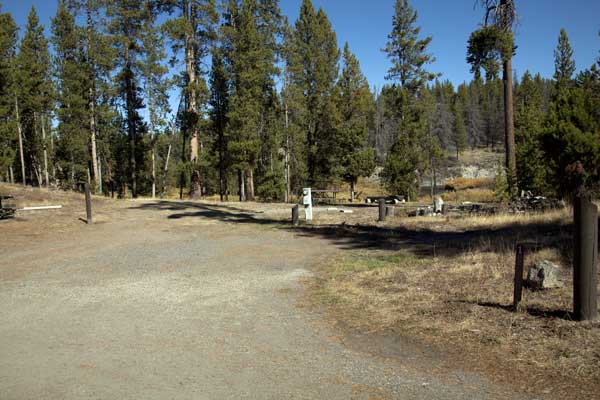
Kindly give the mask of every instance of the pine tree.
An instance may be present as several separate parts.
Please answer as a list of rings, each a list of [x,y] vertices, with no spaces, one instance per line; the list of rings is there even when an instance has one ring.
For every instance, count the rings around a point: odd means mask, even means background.
[[[434,62],[436,59],[425,51],[433,39],[429,36],[423,39],[419,39],[421,28],[415,25],[417,20],[417,13],[410,5],[407,0],[396,0],[395,7],[395,13],[392,20],[392,31],[388,36],[389,41],[383,50],[391,61],[392,65],[388,72],[386,79],[397,82],[402,89],[406,89],[409,93],[414,94],[424,85],[435,78],[436,74],[426,71],[424,66]]]
[[[554,52],[555,62],[555,68],[554,79],[558,85],[562,85],[571,81],[572,78],[575,71],[575,62],[573,59],[573,51],[570,45],[567,33],[564,28],[561,28],[557,46]]]
[[[465,150],[467,146],[467,131],[465,123],[465,115],[463,103],[464,100],[459,97],[457,97],[454,104],[453,111],[454,115],[453,138],[453,143],[456,150],[456,156],[458,161],[461,152]]]
[[[86,69],[81,67],[87,62],[84,50],[84,32],[75,25],[75,18],[68,10],[64,1],[59,1],[57,12],[52,21],[52,41],[54,49],[53,70],[55,78],[57,107],[56,114],[58,120],[57,163],[59,173],[58,177],[65,187],[75,188],[76,182],[85,182],[90,158],[88,148],[89,131],[84,123],[89,113],[88,102],[88,94],[89,78]]]
[[[354,192],[356,183],[359,177],[368,176],[373,172],[375,165],[375,155],[373,149],[365,146],[374,110],[373,98],[366,79],[361,72],[358,60],[350,51],[348,43],[346,43],[343,50],[343,66],[340,78],[337,84],[338,94],[338,106],[341,116],[341,123],[337,143],[339,163],[342,169],[341,175],[350,185],[351,200],[354,201]]]
[[[15,104],[14,67],[17,37],[17,27],[12,17],[9,13],[2,13],[0,8],[0,175],[6,176],[6,181],[14,182],[14,173],[13,166],[15,162],[17,151],[16,152],[17,143],[15,117]]]
[[[431,133],[436,136],[438,144],[444,149],[448,149],[453,136],[453,132],[454,116],[451,107],[451,102],[454,92],[452,84],[448,81],[441,83],[436,80],[433,90],[433,96],[434,106],[432,110],[432,120]]]
[[[417,18],[417,12],[409,5],[408,0],[397,0],[395,4],[395,14],[392,21],[392,31],[389,36],[389,42],[384,50],[393,63],[386,78],[395,82],[398,86],[393,88],[399,92],[394,95],[395,101],[394,109],[397,110],[398,130],[394,143],[386,159],[382,176],[385,186],[392,192],[403,194],[408,198],[414,198],[418,184],[418,171],[428,161],[421,158],[419,148],[422,141],[422,137],[428,128],[422,111],[416,105],[417,96],[428,81],[434,79],[437,75],[427,71],[425,65],[434,61],[434,57],[427,53],[427,48],[431,41],[431,37],[419,39],[420,27],[415,26]]]
[[[173,54],[178,55],[182,50],[184,54],[183,60],[185,67],[185,76],[181,84],[184,90],[186,109],[183,115],[183,140],[189,140],[190,190],[190,196],[194,197],[202,195],[200,178],[201,174],[202,156],[198,150],[202,148],[200,130],[202,123],[202,112],[206,105],[209,95],[205,77],[208,72],[201,68],[204,58],[208,55],[216,34],[214,29],[218,19],[215,0],[159,0],[160,6],[170,14],[177,12],[176,16],[166,21],[164,27],[172,42]],[[177,61],[173,58],[172,65]]]
[[[486,71],[486,80],[491,81],[497,74],[499,68],[498,63],[502,63],[504,94],[504,132],[506,157],[505,162],[509,194],[511,198],[517,196],[517,181],[516,158],[514,124],[513,80],[512,60],[515,50],[514,40],[512,29],[517,18],[515,0],[481,0],[485,12],[484,27],[472,33],[469,39],[467,60],[472,66],[472,70],[479,78],[479,70],[483,67]]]
[[[282,149],[284,184],[284,201],[289,202],[293,193],[299,190],[307,181],[306,135],[303,129],[304,107],[304,93],[301,86],[294,82],[295,63],[297,62],[295,34],[294,30],[285,18],[282,28],[282,39],[281,54],[283,61],[281,98],[282,104]]]
[[[84,51],[85,59],[81,66],[86,75],[87,101],[87,121],[82,120],[80,123],[82,128],[87,126],[88,138],[88,152],[90,176],[93,190],[102,192],[102,160],[104,160],[107,168],[105,178],[109,180],[113,179],[111,164],[111,146],[115,143],[109,139],[113,136],[115,110],[109,103],[112,98],[112,80],[111,73],[114,67],[114,62],[116,55],[102,24],[108,3],[103,0],[65,0],[70,12],[74,15],[76,20],[80,18],[85,21],[83,28],[84,32]]]
[[[231,96],[229,100],[228,118],[229,140],[228,145],[234,159],[240,180],[240,196],[242,200],[253,200],[255,195],[255,170],[259,171],[258,183],[271,187],[282,184],[274,181],[277,175],[270,174],[274,169],[274,156],[278,148],[274,135],[273,125],[277,120],[273,113],[278,104],[276,97],[274,77],[278,72],[276,65],[276,36],[280,30],[280,18],[278,8],[269,1],[243,0],[239,6],[237,1],[231,1],[228,8],[227,21],[223,30],[228,49],[225,53],[230,72],[231,84]],[[269,174],[268,180],[262,175]],[[267,191],[261,189],[264,195]]]
[[[552,187],[557,189],[556,195],[563,198],[585,193],[591,190],[596,189],[600,180],[600,126],[593,114],[595,110],[589,108],[586,93],[583,87],[574,85],[571,77],[573,63],[565,50],[567,41],[566,34],[559,37],[559,44],[555,53],[555,89],[552,96],[546,130],[542,139],[543,147],[550,172]]]
[[[320,8],[316,13],[310,0],[303,0],[299,17],[295,25],[294,39],[292,57],[289,67],[292,82],[298,92],[302,93],[301,110],[297,111],[300,117],[298,121],[306,137],[306,153],[307,179],[309,185],[328,183],[335,174],[334,150],[336,133],[335,129],[339,122],[339,114],[336,108],[334,98],[335,83],[338,76],[338,63],[340,54],[335,33],[325,12]]]
[[[44,36],[44,28],[39,23],[39,19],[33,6],[29,14],[24,36],[20,44],[19,53],[16,60],[17,104],[19,108],[20,120],[23,135],[26,176],[31,183],[36,182],[41,186],[44,180],[44,151],[47,144],[43,139],[43,133],[46,129],[51,109],[52,87],[50,76],[50,57],[47,40]]]
[[[152,198],[156,197],[157,175],[157,157],[156,146],[158,133],[167,129],[167,115],[170,111],[168,92],[171,86],[171,80],[167,79],[168,69],[165,65],[166,55],[164,37],[157,23],[157,14],[149,9],[148,16],[142,21],[141,44],[143,49],[141,67],[142,82],[148,111],[148,127],[150,139],[151,173],[151,190]]]
[[[544,120],[543,100],[538,84],[527,70],[516,90],[516,120],[517,164],[519,171],[519,186],[525,190],[531,190],[537,193],[547,193],[546,163],[544,162],[541,142]]]
[[[213,150],[216,160],[213,164],[218,169],[219,177],[219,187],[220,201],[228,200],[229,174],[229,170],[232,162],[228,148],[229,138],[227,134],[229,102],[229,79],[227,70],[224,62],[221,48],[214,48],[212,54],[211,71],[209,81],[210,85],[210,98],[209,102],[210,108],[211,131],[213,138]]]
[[[118,91],[125,117],[125,123],[129,144],[128,182],[133,198],[138,197],[138,180],[145,153],[139,147],[145,128],[142,118],[139,111],[144,107],[141,83],[142,72],[141,67],[145,49],[141,46],[141,40],[143,33],[143,25],[151,16],[152,11],[150,3],[146,2],[141,3],[137,0],[114,0],[107,3],[107,14],[109,18],[109,30],[112,36],[112,41],[117,55],[116,64],[119,69],[116,79]]]

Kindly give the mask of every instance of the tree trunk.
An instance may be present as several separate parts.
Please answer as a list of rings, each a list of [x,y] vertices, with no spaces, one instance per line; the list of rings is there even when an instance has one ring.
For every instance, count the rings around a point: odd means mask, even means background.
[[[126,96],[127,118],[130,149],[130,174],[132,198],[137,198],[137,181],[136,148],[136,124],[135,117],[136,109],[132,67],[129,58],[129,52],[126,46],[125,55],[125,76]]]
[[[201,185],[198,164],[198,151],[199,145],[197,128],[198,124],[197,101],[196,51],[194,34],[196,31],[196,6],[195,1],[183,0],[184,16],[189,25],[190,29],[186,30],[184,39],[185,41],[185,57],[186,71],[188,78],[188,100],[187,109],[188,115],[195,116],[191,120],[191,126],[187,127],[190,133],[190,151],[191,173],[190,197],[194,198],[200,194]]]
[[[505,161],[507,172],[507,179],[511,198],[517,195],[517,180],[516,157],[515,132],[514,123],[513,93],[512,70],[512,59],[508,58],[504,63],[503,67],[504,97],[505,134],[506,161]]]
[[[48,161],[46,138],[45,122],[44,115],[45,114],[41,114],[41,127],[42,133],[43,147],[44,167],[44,171],[45,187],[49,187]]]
[[[238,175],[239,195],[239,200],[240,202],[244,202],[246,201],[244,173],[242,169],[238,169]]]
[[[18,99],[15,93],[15,107],[16,117],[18,136],[19,150],[21,167],[22,179],[22,183],[25,187],[26,183],[26,178],[25,167],[23,147],[22,135],[22,131],[20,117],[19,112]]]
[[[14,177],[13,166],[11,165],[10,164],[9,169],[10,183],[13,184],[14,184]]]
[[[99,193],[102,194],[103,192],[103,187],[102,168],[101,160],[99,157],[97,162],[98,168],[98,183]]]
[[[90,146],[92,166],[92,175],[94,183],[92,187],[95,191],[98,178],[97,150],[96,139],[96,126],[95,109],[96,103],[95,99],[96,95],[95,90],[95,75],[93,71],[94,63],[93,54],[91,50],[93,41],[92,38],[92,30],[93,20],[91,12],[92,11],[91,0],[87,0],[87,39],[88,43],[87,50],[87,55],[90,65],[91,63],[90,74],[90,86],[88,90],[90,119]]]
[[[162,181],[162,185],[161,196],[166,192],[166,183],[167,179],[169,162],[170,158],[171,148],[171,144],[169,144],[168,149],[168,150],[165,162],[164,171],[164,176]]]
[[[75,188],[75,166],[73,153],[71,151],[71,186],[74,190]]]
[[[156,152],[155,147],[156,143],[156,139],[154,127],[154,108],[151,91],[149,89],[148,98],[149,120],[149,127],[151,142],[151,167],[152,189],[152,199],[155,199],[156,195]]]
[[[290,202],[291,190],[290,164],[289,159],[290,149],[289,126],[289,118],[287,100],[285,103],[285,120],[286,140],[286,144],[284,160],[284,167],[285,187],[284,202],[286,203]]]
[[[354,202],[355,198],[354,196],[355,192],[355,181],[353,178],[350,182],[350,201],[353,202]]]
[[[52,156],[52,179],[54,183],[55,186],[57,186],[56,175],[56,162],[54,155],[55,155],[54,146],[54,133],[51,127],[50,134],[50,152]]]
[[[247,188],[246,191],[246,200],[249,201],[254,201],[255,197],[254,192],[254,183],[253,168],[248,168],[245,175],[246,175]]]

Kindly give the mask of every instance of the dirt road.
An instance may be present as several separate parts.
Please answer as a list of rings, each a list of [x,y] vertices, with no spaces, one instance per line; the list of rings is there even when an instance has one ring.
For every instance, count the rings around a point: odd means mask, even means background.
[[[18,221],[0,222],[0,399],[425,399],[506,398],[512,396],[476,376],[454,372],[441,373],[434,357],[396,343],[395,355],[387,358],[373,355],[368,345],[341,335],[317,311],[302,306],[302,280],[309,276],[314,265],[337,248],[321,239],[299,236],[235,208],[172,202],[135,202],[99,216],[98,223],[90,227],[76,221],[62,230],[42,212],[31,214]]]

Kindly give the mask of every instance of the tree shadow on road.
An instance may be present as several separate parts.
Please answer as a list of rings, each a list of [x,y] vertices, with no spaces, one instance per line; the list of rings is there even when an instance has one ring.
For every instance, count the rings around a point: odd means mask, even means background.
[[[172,211],[166,218],[173,220],[188,218],[208,218],[230,223],[268,225],[292,232],[301,237],[316,237],[345,250],[399,250],[408,251],[418,256],[457,257],[469,252],[483,251],[488,252],[501,252],[512,251],[516,243],[524,243],[533,250],[542,250],[548,248],[557,249],[566,262],[571,258],[571,239],[572,226],[558,219],[554,220],[514,223],[510,223],[491,228],[477,228],[449,231],[437,231],[429,228],[400,226],[391,227],[373,224],[351,225],[343,224],[303,224],[293,228],[285,218],[274,218],[267,213],[223,204],[215,204],[187,201],[168,201],[164,200],[140,205],[133,208],[151,211]]]
[[[247,224],[268,225],[282,224],[283,221],[267,218],[258,212],[227,205],[214,205],[205,203],[193,202],[169,201],[164,200],[156,202],[147,203],[131,208],[134,209],[153,211],[174,211],[167,216],[168,219],[175,220],[186,218],[204,218],[215,219],[224,222]]]

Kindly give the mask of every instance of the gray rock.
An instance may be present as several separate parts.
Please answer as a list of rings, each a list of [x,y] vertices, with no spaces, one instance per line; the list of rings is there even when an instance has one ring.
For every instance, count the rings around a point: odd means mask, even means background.
[[[530,288],[536,290],[540,290],[554,288],[559,288],[564,286],[561,276],[561,271],[560,267],[547,260],[544,260],[537,263],[533,266],[529,268],[527,276],[527,282]]]

